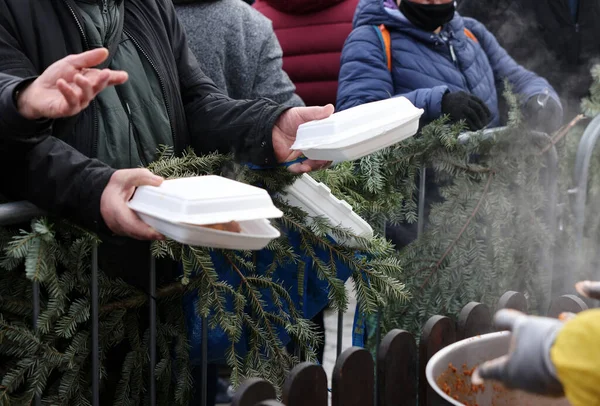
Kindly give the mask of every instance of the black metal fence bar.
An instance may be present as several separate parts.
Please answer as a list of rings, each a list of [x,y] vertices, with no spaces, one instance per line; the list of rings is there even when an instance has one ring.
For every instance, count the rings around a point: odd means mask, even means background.
[[[156,385],[155,368],[157,364],[156,346],[157,322],[156,286],[156,262],[154,257],[150,251],[149,260],[150,264],[149,281],[149,314],[150,318],[149,323],[149,348],[150,356],[149,375],[150,397],[150,403],[152,406],[156,405]]]
[[[37,324],[40,312],[40,297],[39,282],[34,282],[32,288],[33,310],[33,318],[32,322],[34,330],[38,331],[37,330],[38,327]],[[36,394],[34,402],[35,406],[41,406],[41,397]]]
[[[45,212],[29,202],[23,201],[18,202],[4,203],[0,205],[0,226],[8,226],[18,224],[29,221],[34,218],[45,214]]]
[[[425,211],[426,187],[426,166],[423,164],[420,169],[419,186],[418,212],[418,223],[417,232],[419,237],[423,234],[425,225]]]
[[[100,406],[100,401],[99,395],[100,389],[100,355],[99,332],[99,302],[98,279],[98,245],[95,243],[92,249],[91,268],[91,313],[92,335],[92,406]]]
[[[201,367],[202,374],[201,391],[201,406],[207,406],[207,394],[208,386],[207,388],[208,370],[208,322],[207,317],[202,317],[201,321],[202,323],[202,343],[201,350],[202,354]]]
[[[344,313],[341,309],[338,313],[337,330],[336,356],[336,358],[339,357],[342,352],[343,336],[343,325]]]

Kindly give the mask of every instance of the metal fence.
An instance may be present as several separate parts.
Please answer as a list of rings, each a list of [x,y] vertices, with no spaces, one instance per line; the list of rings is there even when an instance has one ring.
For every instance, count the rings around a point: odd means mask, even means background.
[[[92,406],[100,406],[100,366],[99,319],[98,246],[94,244],[91,254],[91,311],[90,315],[92,338],[91,362],[92,366]],[[154,256],[149,252],[150,261],[149,270],[149,356],[150,360],[149,385],[150,401],[151,405],[156,405],[156,390],[155,367],[157,363],[156,349],[157,319],[156,290],[156,264]],[[0,226],[8,226],[21,224],[39,216],[46,214],[34,205],[28,202],[13,202],[0,205]],[[37,330],[37,321],[40,314],[40,292],[38,282],[33,282],[33,328]],[[202,359],[203,383],[202,381],[203,405],[206,405],[206,380],[207,338],[203,336]],[[42,405],[40,397],[35,397],[36,406]],[[206,320],[203,319],[203,335],[206,333]]]
[[[433,355],[443,348],[460,340],[492,332],[492,314],[485,304],[471,302],[464,307],[456,321],[444,316],[433,316],[424,325],[418,345],[413,335],[403,330],[393,330],[385,336],[380,345],[375,366],[371,354],[365,349],[353,347],[343,352],[337,361],[332,377],[331,406],[435,406],[448,404],[431,389],[425,377],[426,365]],[[268,382],[258,379],[251,379],[242,384],[236,393],[232,406],[328,406],[329,393],[325,371],[319,365],[304,363],[294,368],[288,376],[284,386],[281,403],[276,400],[275,390]],[[548,311],[548,316],[557,317],[563,312],[577,313],[587,309],[586,304],[576,296],[565,295],[553,300]],[[523,293],[507,292],[499,300],[497,310],[506,308],[527,312],[527,301]]]
[[[408,355],[396,355],[393,361],[387,359],[391,350],[385,345],[391,341],[395,343],[398,339],[402,342],[410,341],[404,332],[394,339],[387,337],[381,341],[379,323],[377,323],[376,341],[381,344],[377,358],[378,387],[374,397],[370,395],[371,401],[379,405],[391,404],[385,400],[390,396],[388,386],[380,383],[390,379],[388,369],[400,368],[407,377],[404,381],[399,381],[394,387],[401,386],[400,382],[406,382],[407,386],[403,390],[403,397],[412,392],[410,388],[415,384],[405,380],[416,378],[414,374],[401,365],[413,359]],[[99,333],[98,246],[93,246],[91,258],[91,313],[92,349],[91,353],[92,361],[92,406],[100,405],[100,356]],[[591,158],[591,151],[600,135],[600,116],[589,127],[582,141],[581,153],[577,158],[575,181],[579,188],[573,192],[581,194],[577,202],[578,207],[585,206],[585,185],[587,181],[587,173]],[[558,166],[557,151],[553,146],[546,151],[547,191],[549,198],[546,213],[549,229],[556,230],[557,187],[556,178]],[[45,213],[29,202],[0,203],[0,226],[8,226],[24,223]],[[154,257],[148,252],[150,266],[149,273],[149,318],[150,322],[149,345],[149,357],[151,366],[155,366],[157,362],[156,347],[157,330],[156,319],[157,312],[156,295],[156,265]],[[206,405],[207,381],[207,319],[202,319],[202,381],[200,385],[202,396],[202,406]],[[348,362],[356,357],[362,357],[366,359],[363,355],[342,355],[343,313],[338,314],[337,346],[338,364]],[[581,301],[571,297],[565,298],[561,297],[558,302],[553,302],[553,306],[561,309],[580,310]],[[40,292],[38,283],[33,284],[33,327],[35,330],[40,311]],[[290,375],[290,379],[294,382],[302,380],[293,378],[311,373],[318,377],[317,387],[323,388],[322,379],[322,374],[313,367],[306,369],[306,365],[301,371]],[[287,405],[309,405],[308,400],[302,404],[297,397],[289,395],[292,389],[299,393],[308,392],[297,389],[300,382],[290,386],[286,386]],[[155,369],[150,367],[149,386],[150,402],[152,406],[156,404],[156,388]],[[419,197],[419,212],[418,227],[419,235],[424,231],[424,220],[423,216],[425,197],[422,192]],[[262,400],[273,399],[272,396],[262,399],[255,399],[254,403],[241,402],[247,392],[243,388],[237,397],[236,404],[242,406],[252,406]],[[545,134],[536,134],[532,139],[541,146],[547,146],[552,144],[551,139]],[[552,272],[552,247],[547,247],[548,253],[542,257],[546,261],[544,265],[548,272]],[[513,308],[522,308],[525,298],[514,293],[510,303]],[[459,319],[458,328],[458,337],[465,336],[464,329]],[[253,381],[251,388],[268,386],[264,382]],[[422,186],[425,182],[425,171],[423,167],[420,181]],[[346,370],[343,365],[336,367],[337,375]],[[467,332],[480,331],[482,329],[468,327]],[[345,406],[358,403],[338,403],[334,406]],[[454,340],[454,334],[451,339],[440,341],[447,344]],[[472,311],[480,311],[482,304],[474,307]],[[373,379],[362,373],[360,379]],[[351,354],[361,354],[361,352],[353,349]],[[334,396],[334,400],[340,398],[340,392]],[[36,406],[41,403],[39,396],[36,400]],[[324,403],[316,402],[310,406],[317,406]],[[461,142],[465,142],[469,139],[462,136]],[[264,405],[276,404],[270,400]],[[426,358],[421,357],[421,367]],[[339,376],[333,381],[341,382]],[[554,281],[564,285],[565,281]],[[367,406],[373,403],[359,403]],[[552,307],[550,314],[555,313]],[[364,365],[362,369],[369,370]],[[393,379],[399,379],[395,374]],[[424,186],[420,189],[424,193]],[[579,217],[580,221],[583,225],[583,220]],[[582,209],[577,213],[583,213]],[[424,389],[420,388],[419,393]]]

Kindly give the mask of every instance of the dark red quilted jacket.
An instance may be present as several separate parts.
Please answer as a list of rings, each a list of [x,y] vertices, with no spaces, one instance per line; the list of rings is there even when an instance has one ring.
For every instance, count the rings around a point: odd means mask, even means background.
[[[258,0],[253,4],[257,10],[273,21],[273,27],[283,50],[283,67],[297,88],[297,93],[307,105],[323,105],[329,103],[335,104],[341,53],[345,41],[352,29],[352,21],[358,0]]]

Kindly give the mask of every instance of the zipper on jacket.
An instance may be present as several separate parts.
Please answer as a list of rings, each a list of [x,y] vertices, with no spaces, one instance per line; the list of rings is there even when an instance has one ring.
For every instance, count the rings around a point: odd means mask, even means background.
[[[162,77],[156,65],[139,43],[131,33],[127,30],[123,28],[123,32],[130,38],[137,49],[143,54],[145,58],[149,63],[155,72],[159,81],[163,98],[164,103],[166,108],[174,147],[176,146],[175,134],[173,126],[171,122],[171,112],[169,103],[166,96],[166,88]]]
[[[93,120],[93,134],[92,151],[90,151],[91,157],[97,157],[99,122],[98,121],[97,104],[95,97],[91,103],[92,112]],[[71,5],[67,0],[62,0],[69,10],[76,24],[80,34],[83,40],[85,48],[84,51],[90,50],[89,43],[83,27],[75,11]]]
[[[103,14],[107,14],[108,12],[108,1],[106,0],[102,0],[102,12]]]
[[[453,45],[450,38],[448,38],[444,36],[442,36],[443,41],[447,43],[451,57],[452,61],[456,67],[458,69],[465,87],[471,94],[472,92],[471,88],[466,78],[460,65],[460,63],[456,55],[456,53]]]
[[[125,110],[127,115],[128,121],[128,132],[129,154],[129,165],[131,169],[133,167],[132,160],[132,152],[131,143],[132,137],[136,143],[137,151],[141,162],[143,166],[147,166],[147,162],[143,154],[143,151],[141,147],[141,142],[138,135],[133,128],[132,121],[132,115],[131,110],[129,104],[125,101]]]
[[[457,59],[453,45],[449,42],[448,41],[449,46],[449,50],[450,50],[451,57],[455,65],[458,67],[458,59]]]
[[[86,34],[80,21],[75,11],[67,0],[63,0],[63,1],[69,10],[74,20],[83,39],[85,45],[86,51],[90,49]]]

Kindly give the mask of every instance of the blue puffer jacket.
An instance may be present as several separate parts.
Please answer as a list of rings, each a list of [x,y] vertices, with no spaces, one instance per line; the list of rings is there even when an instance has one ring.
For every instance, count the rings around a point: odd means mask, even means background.
[[[383,0],[360,0],[354,18],[354,29],[346,41],[342,55],[337,102],[338,111],[365,103],[401,95],[406,97],[416,106],[425,110],[422,122],[426,123],[440,117],[442,96],[448,91],[465,91],[474,94],[486,103],[493,115],[490,127],[500,125],[498,104],[499,92],[506,78],[511,83],[514,92],[522,96],[523,105],[533,96],[548,88],[551,96],[560,104],[559,98],[546,80],[518,65],[503,49],[492,34],[480,23],[473,19],[460,17],[457,13],[452,21],[444,26],[439,35],[416,28],[397,8],[386,8]],[[388,70],[382,37],[378,28],[383,23],[391,33],[392,59],[392,72]],[[477,39],[470,39],[465,32],[466,27]]]

